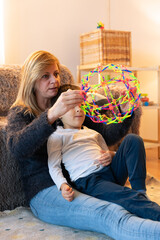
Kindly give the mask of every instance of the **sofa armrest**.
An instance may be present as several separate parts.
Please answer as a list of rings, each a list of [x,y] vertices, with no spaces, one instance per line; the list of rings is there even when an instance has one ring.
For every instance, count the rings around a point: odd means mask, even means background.
[[[5,118],[0,118],[0,211],[9,210],[11,210],[19,206],[26,206],[24,193],[23,191],[22,182],[20,178],[20,172],[18,162],[13,158],[7,149],[6,142],[6,124],[7,122]]]

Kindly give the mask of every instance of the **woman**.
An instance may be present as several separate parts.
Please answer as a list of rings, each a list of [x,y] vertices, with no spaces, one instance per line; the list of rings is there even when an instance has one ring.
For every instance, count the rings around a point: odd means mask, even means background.
[[[48,137],[56,130],[56,120],[68,111],[83,102],[83,94],[78,90],[69,91],[62,93],[52,106],[51,102],[58,94],[60,86],[59,67],[59,63],[58,59],[48,52],[42,51],[37,51],[29,56],[24,63],[19,91],[15,102],[10,110],[8,117],[8,145],[11,152],[19,162],[21,170],[22,178],[27,201],[31,209],[35,216],[44,221],[54,224],[68,226],[75,228],[100,232],[104,233],[116,239],[125,239],[129,240],[140,239],[158,239],[160,236],[160,223],[155,221],[147,220],[136,217],[126,211],[122,207],[80,193],[75,190],[75,199],[71,202],[65,201],[56,187],[49,174],[47,163],[48,158],[46,145]],[[85,125],[100,132],[106,141],[108,145],[112,145],[126,134],[131,124],[133,117],[126,119],[123,123],[108,126],[101,124],[96,124],[86,117]]]

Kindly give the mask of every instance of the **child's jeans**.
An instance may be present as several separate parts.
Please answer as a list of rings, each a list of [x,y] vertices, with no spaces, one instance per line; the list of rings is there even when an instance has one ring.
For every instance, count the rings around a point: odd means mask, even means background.
[[[160,206],[157,204],[151,201],[140,191],[145,192],[146,188],[145,186],[146,170],[146,162],[144,145],[142,140],[138,135],[130,134],[125,137],[112,161],[111,165],[108,166],[97,172],[93,173],[86,177],[80,178],[74,183],[77,190],[100,199],[112,202],[120,205],[130,212],[140,217],[160,221]],[[132,188],[132,189],[123,186],[126,182],[128,175]]]

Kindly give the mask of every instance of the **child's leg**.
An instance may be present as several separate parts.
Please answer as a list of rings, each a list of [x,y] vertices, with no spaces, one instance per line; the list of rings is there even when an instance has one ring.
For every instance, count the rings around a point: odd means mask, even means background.
[[[128,134],[123,141],[120,146],[115,156],[112,161],[111,166],[112,172],[115,178],[117,183],[123,186],[124,185],[126,181],[128,176],[129,176],[129,180],[133,189],[138,190],[146,190],[145,182],[146,176],[146,157],[144,145],[143,140],[138,136],[134,134]]]
[[[115,183],[108,181],[107,181],[102,178],[107,172],[106,173],[104,169],[100,171],[92,174],[84,178],[81,178],[75,181],[76,189],[84,193],[95,197],[104,200],[115,203],[123,207],[130,212],[140,217],[148,219],[160,221],[160,206],[157,204],[149,200],[142,194],[135,190],[125,187],[119,185]]]

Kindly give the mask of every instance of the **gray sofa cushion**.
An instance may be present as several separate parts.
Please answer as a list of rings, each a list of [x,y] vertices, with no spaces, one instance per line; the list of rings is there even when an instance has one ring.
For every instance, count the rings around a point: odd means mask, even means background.
[[[8,110],[14,101],[15,101],[18,89],[20,76],[21,67],[18,65],[0,65],[0,116],[6,116],[8,111]]]
[[[25,206],[25,200],[24,193],[22,187],[22,183],[20,179],[20,172],[18,163],[13,157],[7,150],[6,143],[6,137],[5,122],[4,125],[1,129],[0,132],[0,211],[9,210],[13,209],[19,206]]]

